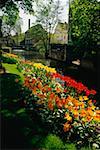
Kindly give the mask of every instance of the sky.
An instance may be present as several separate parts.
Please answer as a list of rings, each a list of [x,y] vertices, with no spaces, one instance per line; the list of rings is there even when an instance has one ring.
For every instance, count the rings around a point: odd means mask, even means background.
[[[28,30],[28,21],[30,18],[31,25],[32,27],[36,20],[36,17],[35,16],[24,13],[24,12],[21,8],[20,10],[20,16],[22,19],[23,24],[22,24],[21,28],[22,26],[22,32],[24,32]],[[64,22],[68,22],[68,1],[70,0],[59,0],[61,3],[61,5],[63,8],[61,15],[61,21]],[[36,9],[35,6],[34,4],[34,9]],[[54,0],[56,1],[58,0]]]

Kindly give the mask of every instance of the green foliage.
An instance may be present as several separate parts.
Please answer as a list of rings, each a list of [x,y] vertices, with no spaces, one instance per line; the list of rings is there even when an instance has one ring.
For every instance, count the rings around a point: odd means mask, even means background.
[[[8,14],[9,14],[11,9],[17,8],[17,11],[20,11],[18,10],[18,6],[20,6],[21,8],[24,9],[25,11],[29,11],[31,13],[33,12],[33,9],[32,9],[32,2],[33,2],[33,0],[24,0],[24,1],[23,0],[20,0],[20,1],[19,0],[9,1],[8,0],[5,0],[3,2],[2,1],[0,2],[0,8],[2,8],[3,11]],[[20,2],[18,3],[18,1]],[[37,2],[37,0],[36,1]],[[19,5],[20,4],[20,5]]]
[[[78,136],[77,137],[77,147],[80,148],[84,146],[88,146],[89,145],[91,147],[96,144],[97,145],[99,145],[100,139],[99,140],[100,135],[99,137],[99,131],[96,129],[100,128],[96,125],[90,124],[88,123],[84,126],[78,125],[77,127],[77,124],[74,130],[73,134],[76,134],[76,132]]]
[[[25,34],[24,33],[20,33],[22,34],[15,35],[10,38],[13,39],[15,43],[16,44],[17,44],[23,41],[25,37]]]
[[[15,98],[16,100],[16,96],[18,99],[19,94],[18,94],[21,89],[20,90],[21,86],[21,80],[20,76],[19,76],[15,74],[5,73],[7,74],[2,74],[0,75],[1,81],[1,99],[8,99]],[[19,83],[16,83],[17,82]]]
[[[9,25],[12,25],[10,26],[14,25],[18,16],[18,12],[19,14],[18,9],[18,8],[16,4],[11,2],[12,1],[6,3],[6,9],[4,10],[5,14],[3,19],[5,22],[6,23]]]
[[[18,7],[16,4],[11,1],[8,1],[5,5],[5,7],[3,8],[2,23],[2,30],[3,36],[9,36],[13,27],[16,23],[16,22],[19,18],[19,14]]]
[[[92,150],[92,149],[87,147],[83,147],[83,148],[80,149],[82,150]]]
[[[47,35],[48,37],[46,30],[40,25],[38,24],[34,26],[29,29],[26,34],[26,40],[28,38],[29,40],[29,36],[31,40],[32,38],[34,42],[34,44],[37,50],[40,50],[38,51],[44,53],[42,52],[46,51],[47,47]]]
[[[33,3],[33,0],[24,0],[24,1],[22,0],[18,1],[20,0],[15,0],[11,1],[13,0],[7,1],[9,0],[4,0],[4,2],[1,1],[0,4],[1,10],[2,8],[2,21],[3,19],[2,23],[2,27],[3,35],[5,36],[9,36],[11,33],[12,28],[14,27],[16,23],[19,18],[19,8],[23,9],[25,12],[28,12],[32,14],[34,12],[32,7]],[[19,28],[16,29],[19,30]]]
[[[42,146],[44,149],[49,150],[55,150],[53,149],[57,150],[60,150],[64,148],[63,142],[62,141],[59,137],[55,135],[49,134],[44,140]]]
[[[67,150],[76,150],[76,148],[75,144],[71,143],[73,144],[66,143],[68,144],[65,144],[64,149]]]
[[[83,55],[85,50],[92,51],[93,49],[96,50],[96,46],[97,46],[99,39],[99,2],[96,0],[73,0],[71,4],[71,16],[70,20],[71,24],[71,30],[72,38],[73,42],[77,48],[77,49],[81,49],[81,53],[82,51]]]
[[[17,60],[13,58],[9,57],[8,57],[1,55],[0,58],[2,62],[3,63],[16,64],[17,62]]]

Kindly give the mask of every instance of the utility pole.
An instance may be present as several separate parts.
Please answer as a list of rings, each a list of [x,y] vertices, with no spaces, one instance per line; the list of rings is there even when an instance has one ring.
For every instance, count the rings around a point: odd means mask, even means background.
[[[1,29],[2,25],[2,19],[0,17],[0,39],[2,37],[2,33]],[[1,47],[2,41],[1,39],[0,42],[1,40],[0,47],[0,58],[2,54],[1,49],[2,45]],[[0,70],[2,67],[1,58],[0,61]]]
[[[2,40],[1,39],[3,35],[2,34],[2,17],[0,15],[0,50],[2,46]]]
[[[71,32],[71,9],[70,4],[71,6],[71,0],[69,0],[69,8],[68,21],[68,45],[72,45]]]
[[[68,43],[67,54],[67,58],[66,56],[67,60],[66,58],[68,64],[70,64],[72,60],[73,55],[72,51],[73,47],[73,44],[71,36],[71,12],[72,14],[71,9],[71,1],[73,0],[69,0],[68,5],[69,3],[69,7],[68,20]]]

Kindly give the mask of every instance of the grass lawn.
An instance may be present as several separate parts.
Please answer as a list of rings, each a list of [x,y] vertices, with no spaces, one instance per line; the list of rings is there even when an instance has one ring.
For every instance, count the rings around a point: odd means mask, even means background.
[[[2,63],[3,67],[5,67],[6,71],[9,73],[15,74],[20,76],[23,82],[24,79],[24,75],[20,72],[19,71],[17,68],[16,64],[14,64]]]

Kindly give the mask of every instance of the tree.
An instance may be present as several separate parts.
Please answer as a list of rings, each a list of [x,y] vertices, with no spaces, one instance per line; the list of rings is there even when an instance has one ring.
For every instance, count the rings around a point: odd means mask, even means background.
[[[35,25],[29,29],[26,33],[26,35],[25,39],[27,40],[27,36],[29,41],[29,39],[32,40],[32,45],[35,47],[37,47],[35,48],[39,50],[39,52],[43,52],[46,51],[47,46],[46,43],[47,45],[46,41],[47,37],[47,33],[45,29],[39,24]]]
[[[50,33],[54,32],[54,28],[55,28],[57,24],[60,19],[59,14],[60,16],[62,8],[59,0],[55,1],[53,0],[50,0],[46,1],[38,3],[37,8],[37,10],[35,14],[36,14],[36,18],[37,18],[36,22],[40,24],[45,28],[48,33],[47,43],[46,46],[47,44],[46,53],[48,49],[48,45],[50,44],[50,35],[51,35]]]
[[[71,4],[71,34],[73,42],[77,49],[79,49],[79,53],[80,53],[82,57],[85,54],[83,53],[87,53],[91,54],[94,49],[96,51],[98,45],[99,35],[99,3],[97,0],[73,0]]]
[[[12,29],[12,34],[13,32],[16,36],[16,40],[17,40],[16,44],[19,45],[19,38],[21,34],[21,26],[23,23],[22,18],[19,18],[16,22]]]
[[[53,0],[49,0],[47,1],[46,1],[38,3],[37,7],[36,16],[37,20],[36,21],[42,25],[47,31],[53,32],[55,26],[58,22],[60,19],[59,14],[61,14],[61,10],[62,10],[61,4],[59,0],[55,1]]]
[[[17,9],[17,11],[19,11],[19,7],[25,10],[26,11],[33,12],[32,3],[35,1],[31,0],[0,0],[0,7],[2,10],[4,12],[8,14],[9,14],[13,7],[16,7]],[[37,1],[39,0],[34,0]]]
[[[21,26],[23,23],[22,18],[19,18],[16,22],[12,29],[12,32],[16,34],[21,34]]]
[[[8,46],[9,44],[9,40],[11,40],[11,33],[16,34],[16,35],[21,34],[21,27],[22,21],[20,17],[18,15],[17,20],[16,19],[16,18],[11,19],[10,20],[8,16],[3,16],[2,23],[2,32],[4,38],[5,36],[5,38]],[[12,20],[15,19],[16,21]]]
[[[3,18],[2,16],[2,18],[3,22],[2,20],[4,27],[2,28],[7,28],[7,31],[10,32],[9,29],[10,31],[10,27],[12,28],[16,23],[17,19],[18,21],[19,15],[19,8],[21,8],[26,12],[32,13],[34,12],[33,10],[33,6],[32,8],[33,4],[33,0],[0,0],[0,6],[2,13]],[[35,0],[36,3],[38,0]]]

